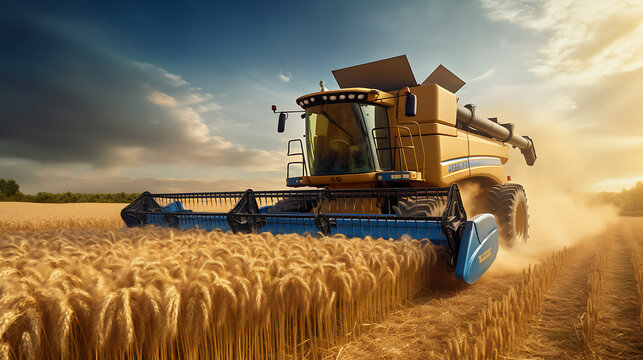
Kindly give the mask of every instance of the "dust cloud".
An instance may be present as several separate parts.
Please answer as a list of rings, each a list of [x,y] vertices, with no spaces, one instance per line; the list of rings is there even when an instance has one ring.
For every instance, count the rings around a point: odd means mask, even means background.
[[[505,170],[512,178],[511,182],[523,185],[526,191],[529,217],[529,239],[510,248],[501,247],[494,266],[496,271],[510,270],[520,270],[530,263],[534,263],[556,250],[577,245],[601,235],[618,221],[617,211],[613,207],[589,202],[586,195],[596,170],[587,150],[588,139],[578,140],[578,125],[566,123],[563,119],[553,119],[551,113],[532,111],[526,114],[524,108],[505,111],[505,117],[515,123],[517,133],[530,136],[534,141],[538,158],[534,166],[527,166],[523,157],[518,149],[510,149],[509,161]],[[464,192],[475,196],[477,189],[475,185],[465,187]]]

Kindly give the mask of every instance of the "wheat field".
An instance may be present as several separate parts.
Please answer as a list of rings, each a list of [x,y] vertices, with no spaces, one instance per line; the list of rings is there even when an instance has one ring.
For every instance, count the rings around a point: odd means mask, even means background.
[[[49,204],[15,202],[0,202],[0,233],[6,233],[20,231],[49,231],[57,229],[92,229],[119,230],[124,224],[120,216],[120,211],[128,204],[108,203],[101,204],[91,203]]]
[[[42,218],[35,221],[14,221],[11,226],[3,225],[0,237],[0,358],[17,359],[137,359],[196,359],[321,358],[326,350],[359,335],[364,323],[379,321],[428,284],[428,269],[436,260],[434,249],[415,240],[349,239],[340,236],[321,238],[264,234],[235,235],[231,233],[169,230],[151,227],[113,231],[86,228],[111,228],[113,218],[77,218],[73,221]]]

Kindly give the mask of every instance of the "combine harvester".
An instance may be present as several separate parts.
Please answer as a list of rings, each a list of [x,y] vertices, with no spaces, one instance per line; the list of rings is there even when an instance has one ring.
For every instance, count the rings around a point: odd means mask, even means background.
[[[480,116],[473,105],[459,106],[455,93],[464,85],[463,81],[441,65],[421,85],[417,84],[405,55],[333,71],[341,90],[327,90],[321,82],[321,91],[299,97],[296,103],[304,110],[279,112],[278,132],[283,132],[288,113],[301,112],[306,125],[305,146],[299,138],[288,142],[288,155],[297,158],[288,164],[286,184],[290,187],[317,188],[306,190],[159,194],[144,193],[120,213],[128,227],[150,224],[173,228],[232,231],[236,233],[265,232],[276,234],[342,234],[348,237],[401,238],[404,234],[417,239],[427,239],[446,248],[450,267],[455,269],[455,276],[472,285],[489,267],[497,255],[499,238],[508,245],[527,238],[528,223],[526,196],[522,186],[508,183],[503,167],[508,159],[508,144],[520,149],[528,165],[532,165],[536,158],[533,141],[514,132],[513,126]],[[486,212],[468,219],[456,183],[474,181],[480,185],[487,199]]]

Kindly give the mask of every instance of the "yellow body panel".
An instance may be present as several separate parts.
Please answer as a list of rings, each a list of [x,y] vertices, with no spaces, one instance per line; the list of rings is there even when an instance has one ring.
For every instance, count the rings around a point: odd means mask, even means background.
[[[302,177],[302,185],[308,185],[312,186],[330,184],[339,184],[362,183],[373,183],[377,182],[376,173],[377,172],[354,174],[331,175],[309,176]]]
[[[426,171],[425,178],[428,186],[446,186],[452,183],[469,177],[469,169],[464,169],[452,172],[448,172],[448,166],[442,164],[442,162],[460,158],[464,158],[468,156],[468,135],[466,132],[457,130],[457,136],[433,135],[423,136],[423,141],[428,155],[425,164]]]
[[[420,123],[440,123],[454,127],[456,123],[457,101],[457,97],[452,93],[435,84],[413,87],[409,90],[417,96],[417,112],[415,117],[405,117],[405,110],[404,93],[401,92],[400,105],[396,108],[397,116],[391,117],[396,119],[398,122],[413,121]]]
[[[500,158],[502,164],[505,164],[507,162],[509,154],[508,146],[503,143],[496,141],[494,141],[486,137],[480,135],[469,133],[469,150],[471,154],[475,154],[477,156],[495,156]]]
[[[503,184],[507,183],[506,174],[502,166],[479,166],[481,167],[470,168],[470,178],[485,178],[490,180],[496,184]]]

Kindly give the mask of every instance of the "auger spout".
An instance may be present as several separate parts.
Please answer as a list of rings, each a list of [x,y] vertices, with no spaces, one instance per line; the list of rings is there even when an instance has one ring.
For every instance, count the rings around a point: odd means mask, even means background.
[[[491,136],[503,142],[506,142],[520,149],[528,165],[532,166],[537,158],[534,145],[533,140],[527,136],[522,136],[514,132],[514,125],[510,123],[500,124],[495,121],[483,117],[477,114],[475,106],[471,104],[464,106],[458,105],[457,112],[457,120],[459,124],[473,128],[484,134]]]

